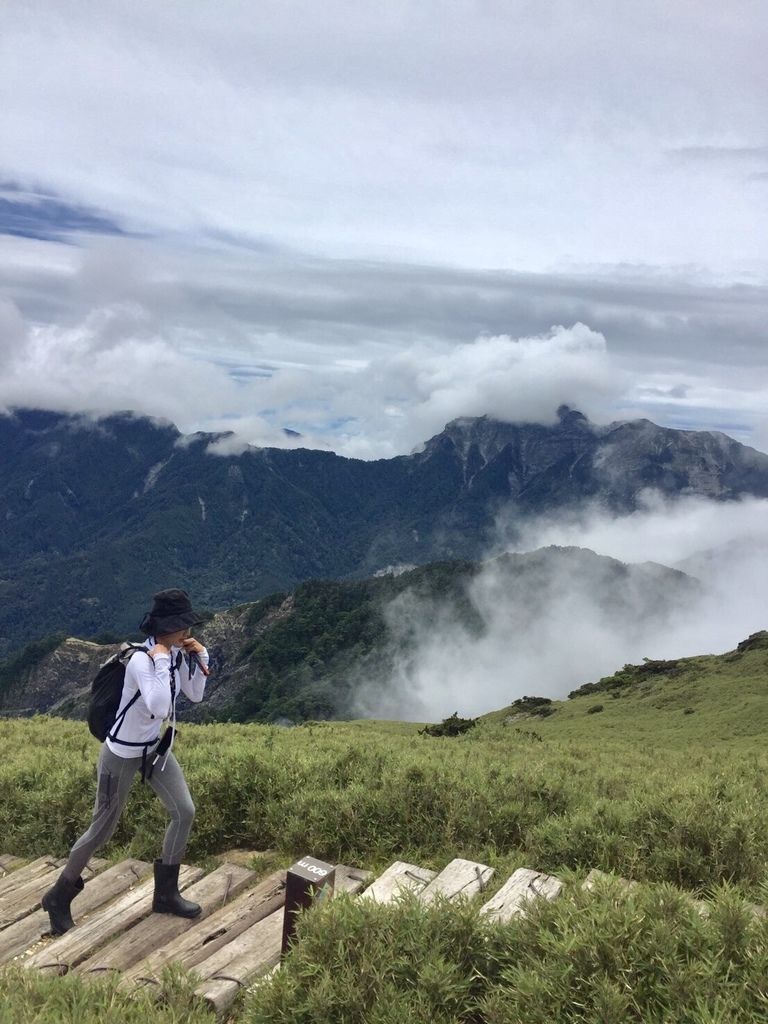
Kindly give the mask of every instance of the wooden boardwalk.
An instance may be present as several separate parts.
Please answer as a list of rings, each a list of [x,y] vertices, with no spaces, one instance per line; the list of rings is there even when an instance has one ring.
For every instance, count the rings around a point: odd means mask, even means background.
[[[120,986],[128,990],[158,985],[163,968],[174,963],[194,972],[200,979],[196,992],[218,1013],[224,1013],[241,990],[276,967],[280,958],[287,871],[279,870],[260,880],[256,872],[227,862],[206,874],[199,868],[182,865],[178,887],[203,907],[201,917],[191,920],[152,912],[153,876],[151,864],[131,858],[109,868],[104,861],[93,859],[84,873],[86,885],[72,905],[76,926],[61,937],[50,936],[48,916],[40,907],[40,898],[57,878],[63,861],[42,857],[29,862],[10,856],[0,856],[0,966],[16,962],[28,969],[57,974],[75,972],[92,979],[114,971],[120,975]],[[484,895],[495,873],[492,867],[458,858],[438,872],[397,860],[376,879],[369,871],[336,865],[335,892],[362,893],[360,899],[386,903],[408,890],[426,904],[438,899],[475,898],[479,913],[499,922],[524,913],[529,900],[558,898],[564,885],[556,877],[524,868],[518,869],[488,900]],[[592,888],[605,876],[595,870],[584,883],[584,888]]]
[[[64,862],[45,856],[28,863],[19,858],[4,855],[0,857],[0,966],[15,963],[29,969],[56,974],[76,972],[88,977],[100,977],[109,972],[119,972],[124,987],[157,985],[164,965],[175,963],[194,970],[201,980],[197,992],[220,1013],[230,1005],[240,989],[275,966],[280,957],[286,872],[281,870],[259,880],[256,872],[227,862],[206,874],[198,867],[181,866],[178,888],[202,906],[202,916],[192,920],[152,912],[153,873],[151,864],[131,858],[109,868],[104,861],[92,859],[84,873],[85,887],[72,906],[76,926],[63,936],[50,935],[48,915],[40,907],[41,897],[57,878]],[[373,875],[340,865],[336,869],[335,891],[360,892]]]

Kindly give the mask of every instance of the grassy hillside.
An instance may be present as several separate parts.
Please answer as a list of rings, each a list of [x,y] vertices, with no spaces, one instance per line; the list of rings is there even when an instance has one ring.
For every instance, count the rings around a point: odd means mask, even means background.
[[[768,759],[764,739],[768,715],[768,638],[761,636],[740,652],[625,668],[537,716],[512,707],[489,715],[455,739],[423,736],[416,725],[384,722],[310,723],[291,729],[260,725],[183,726],[178,748],[198,810],[188,858],[201,863],[234,846],[276,850],[274,861],[288,862],[303,853],[377,869],[399,858],[438,868],[456,855],[494,865],[498,885],[519,865],[557,873],[567,882],[573,897],[491,932],[462,907],[363,908],[343,899],[306,918],[303,943],[273,982],[239,1004],[233,1020],[247,1024],[303,1022],[366,1024],[565,1022],[735,1022],[767,1020],[768,923],[751,917],[744,901],[768,902]],[[0,722],[0,825],[5,853],[62,855],[89,819],[97,746],[80,723],[41,718]],[[2,1021],[65,1024],[64,997],[77,1007],[81,1024],[95,1024],[100,1019],[76,979],[63,986],[7,974],[0,977]],[[156,856],[164,824],[158,802],[138,785],[107,855]],[[577,887],[592,866],[641,882],[629,898],[605,891],[587,900]],[[160,1021],[197,1021],[178,993],[154,1015]],[[712,899],[713,913],[704,920],[691,908],[690,896]]]
[[[485,721],[499,723],[521,715],[517,722],[534,722],[542,737],[587,741],[597,746],[612,738],[628,743],[653,744],[673,749],[683,749],[722,743],[731,749],[744,751],[758,747],[768,731],[768,631],[747,639],[735,650],[725,654],[684,658],[672,661],[646,661],[639,665],[628,665],[613,675],[583,686],[572,692],[569,700],[545,705],[551,713],[544,716],[526,714],[513,705],[485,716]]]

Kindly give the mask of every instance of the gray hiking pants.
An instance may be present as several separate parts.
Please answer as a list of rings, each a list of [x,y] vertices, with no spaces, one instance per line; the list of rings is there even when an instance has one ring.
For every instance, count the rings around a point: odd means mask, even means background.
[[[123,758],[114,754],[104,742],[102,747],[97,769],[97,792],[91,825],[73,846],[62,874],[71,880],[78,878],[91,856],[110,839],[116,828],[135,776],[141,769],[142,757]],[[174,755],[170,752],[165,768],[161,770],[165,756],[157,763],[151,777],[146,780],[159,797],[171,817],[165,833],[162,851],[162,861],[166,864],[181,864],[195,811],[183,773]]]

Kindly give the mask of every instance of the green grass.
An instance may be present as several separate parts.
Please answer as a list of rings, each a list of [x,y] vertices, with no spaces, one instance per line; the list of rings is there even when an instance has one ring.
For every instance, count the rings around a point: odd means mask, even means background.
[[[314,723],[291,729],[254,725],[183,726],[177,750],[198,809],[188,859],[202,863],[230,847],[273,848],[284,864],[304,853],[378,870],[397,858],[440,869],[456,855],[494,865],[499,885],[520,865],[560,874],[577,895],[488,934],[467,908],[367,907],[343,900],[305,918],[305,939],[275,980],[239,1006],[233,1019],[250,1023],[309,1021],[388,1023],[459,1021],[493,1024],[509,1021],[768,1021],[765,998],[766,926],[746,915],[744,901],[764,902],[768,868],[768,698],[768,649],[681,660],[671,675],[624,670],[594,692],[552,704],[552,715],[519,717],[514,707],[488,715],[458,738],[420,736],[417,724],[376,722]],[[42,718],[0,722],[0,827],[4,853],[64,855],[90,818],[97,747],[81,723]],[[152,793],[137,785],[107,855],[153,857],[159,849],[164,823],[162,810]],[[630,900],[604,892],[585,900],[577,885],[592,866],[641,882]],[[58,990],[55,982],[28,980],[15,997],[18,1015]],[[715,898],[715,912],[706,922],[690,909],[690,896]]]
[[[0,969],[0,1021],[4,1024],[120,1024],[197,1024],[213,1024],[213,1016],[193,993],[192,979],[181,972],[169,968],[164,974],[160,993],[151,995],[141,992],[128,994],[117,989],[118,978],[88,983],[77,975],[49,976],[18,967]]]
[[[480,918],[471,906],[439,904],[426,911],[410,898],[395,906],[373,907],[351,901],[322,906],[303,920],[299,940],[283,972],[245,1001],[241,1019],[249,1024],[424,1024],[651,1024],[726,1024],[768,1020],[768,923],[752,919],[737,896],[726,889],[718,893],[706,920],[673,886],[644,887],[627,897],[609,889],[590,895],[576,889],[555,903],[540,903],[527,917],[499,925]]]

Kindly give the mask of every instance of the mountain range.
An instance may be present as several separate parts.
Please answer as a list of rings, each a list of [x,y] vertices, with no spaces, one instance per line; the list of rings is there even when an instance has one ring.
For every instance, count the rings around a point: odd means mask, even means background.
[[[439,560],[482,558],[489,549],[501,510],[513,522],[589,502],[618,513],[634,510],[649,487],[670,498],[691,494],[727,501],[745,494],[768,496],[768,457],[720,433],[671,430],[642,419],[597,426],[576,411],[562,406],[553,425],[503,423],[486,417],[455,420],[414,454],[367,462],[346,458],[327,451],[246,447],[227,434],[182,435],[174,425],[126,413],[95,420],[49,411],[19,409],[0,417],[0,658],[20,649],[30,641],[55,632],[85,636],[133,631],[155,589],[184,585],[199,605],[215,610],[291,589],[308,579],[362,580],[393,566],[416,566]]]

